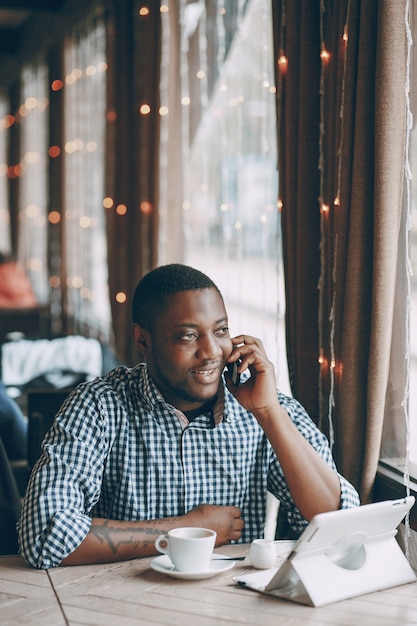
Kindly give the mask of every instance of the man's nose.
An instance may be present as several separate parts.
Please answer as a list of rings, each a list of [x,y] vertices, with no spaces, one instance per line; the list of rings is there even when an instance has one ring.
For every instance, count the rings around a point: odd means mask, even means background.
[[[213,336],[203,336],[205,337],[200,337],[197,354],[199,358],[211,359],[215,359],[222,355],[223,352],[220,344],[217,338]]]

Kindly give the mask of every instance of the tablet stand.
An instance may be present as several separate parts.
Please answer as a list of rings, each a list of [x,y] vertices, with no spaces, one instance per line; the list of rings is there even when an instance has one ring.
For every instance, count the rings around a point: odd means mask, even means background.
[[[365,534],[354,533],[340,540],[325,553],[298,552],[287,560],[265,588],[265,593],[313,606],[319,606],[356,596],[415,581],[416,577],[405,556],[395,538],[395,533],[366,540]]]

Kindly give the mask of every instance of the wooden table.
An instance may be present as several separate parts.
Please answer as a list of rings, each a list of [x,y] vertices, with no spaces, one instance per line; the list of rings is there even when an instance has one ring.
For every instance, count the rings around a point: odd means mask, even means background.
[[[251,571],[248,560],[236,563],[234,568],[213,578],[189,581],[173,579],[150,569],[150,558],[111,564],[84,566],[62,567],[45,571],[29,569],[20,557],[0,557],[0,625],[34,624],[43,626],[80,625],[119,626],[145,624],[208,626],[243,624],[254,626],[284,624],[288,626],[324,625],[401,626],[417,623],[417,582],[366,595],[318,608],[313,608],[266,596],[238,587],[232,579],[238,572]],[[247,555],[249,546],[235,545],[221,548],[215,551],[230,556]]]

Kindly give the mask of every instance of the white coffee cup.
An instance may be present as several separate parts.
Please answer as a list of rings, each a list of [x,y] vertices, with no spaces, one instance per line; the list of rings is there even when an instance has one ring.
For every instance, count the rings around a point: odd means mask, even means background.
[[[190,572],[204,572],[209,570],[210,561],[213,551],[216,539],[216,532],[210,529],[189,527],[183,527],[170,530],[167,534],[161,535],[156,539],[155,544],[156,549],[170,558],[177,571]]]
[[[275,547],[273,540],[261,539],[256,539],[251,544],[249,556],[250,556],[251,565],[256,568],[261,569],[267,569],[271,568],[275,565],[277,558]]]

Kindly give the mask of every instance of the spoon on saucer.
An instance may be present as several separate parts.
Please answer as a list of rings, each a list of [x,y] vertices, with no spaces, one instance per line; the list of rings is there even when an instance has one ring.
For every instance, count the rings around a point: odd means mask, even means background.
[[[218,557],[214,555],[211,560],[225,560],[242,561],[246,559],[246,557],[244,556],[230,557],[226,557],[220,556]]]

